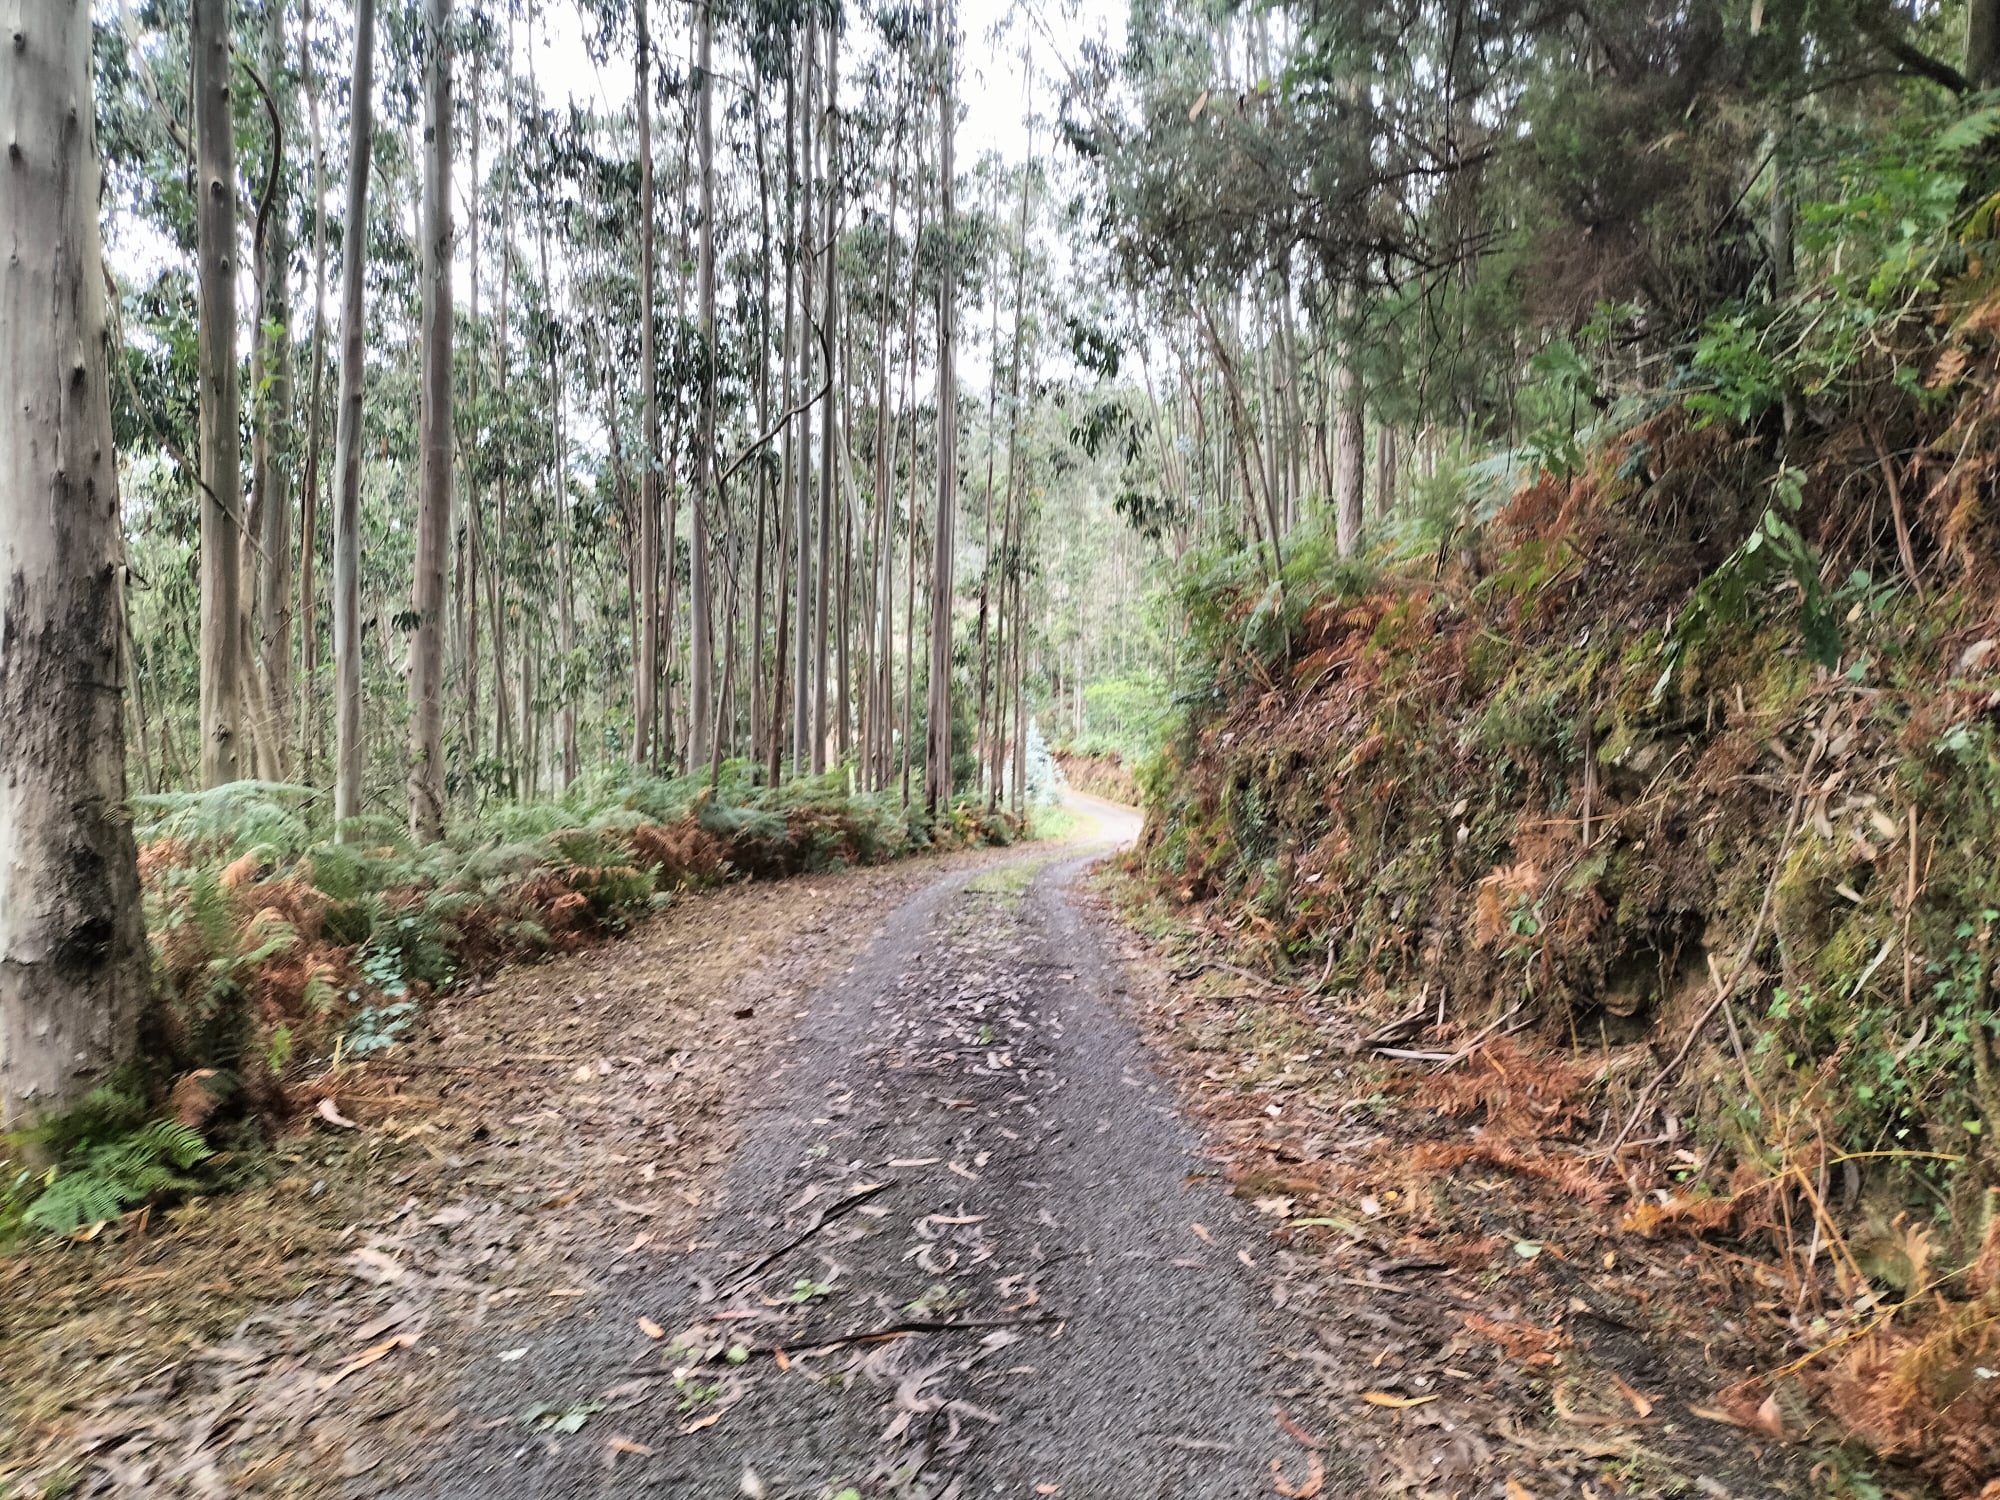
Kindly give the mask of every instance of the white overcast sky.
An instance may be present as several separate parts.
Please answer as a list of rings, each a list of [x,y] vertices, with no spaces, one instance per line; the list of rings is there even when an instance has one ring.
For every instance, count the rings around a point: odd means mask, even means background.
[[[956,0],[956,19],[961,39],[959,89],[961,119],[954,145],[958,170],[967,173],[987,152],[997,152],[1008,164],[1017,164],[1029,153],[1022,48],[1033,53],[1033,109],[1043,122],[1033,140],[1034,153],[1045,158],[1053,146],[1048,121],[1060,88],[1086,41],[1097,38],[1122,51],[1128,0]],[[602,67],[590,57],[576,0],[549,0],[538,16],[535,65],[540,88],[553,102],[568,99],[608,114],[630,108],[632,77],[629,62],[615,58]],[[177,252],[147,223],[113,211],[107,226],[106,254],[114,270],[129,280],[146,280]],[[657,46],[684,54],[688,43],[686,17],[670,0],[655,10]],[[254,331],[252,269],[245,256],[240,279],[239,345],[247,355]],[[983,340],[969,338],[961,348],[962,376],[976,386],[986,378]],[[466,296],[465,237],[460,234],[454,293]],[[337,181],[329,185],[329,209],[339,212],[341,187]],[[455,211],[462,218],[468,183],[460,182]],[[402,206],[413,233],[416,204]],[[467,173],[470,163],[461,155],[458,172]],[[528,59],[517,54],[516,67],[525,71]]]
[[[1022,65],[1023,41],[1033,47],[1038,111],[1046,116],[1060,82],[1087,39],[1102,38],[1122,50],[1126,16],[1125,0],[957,0],[957,22],[962,40],[959,88],[962,117],[956,148],[961,171],[991,149],[1010,162],[1019,162],[1027,150]],[[629,107],[631,87],[630,67],[615,65],[601,69],[590,59],[574,0],[558,0],[544,11],[547,46],[539,66],[544,90],[609,112]],[[659,45],[686,47],[686,37],[678,19],[663,12],[655,26],[665,31]],[[1046,150],[1049,137],[1044,132],[1036,149]]]

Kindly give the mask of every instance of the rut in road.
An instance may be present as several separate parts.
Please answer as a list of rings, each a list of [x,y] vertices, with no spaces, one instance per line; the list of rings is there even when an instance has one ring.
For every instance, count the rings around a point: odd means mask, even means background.
[[[1273,1423],[1276,1370],[1253,1281],[1237,1254],[1250,1237],[1115,1005],[1122,978],[1067,894],[1085,859],[1047,869],[1028,860],[938,882],[894,913],[852,971],[820,995],[749,1119],[720,1210],[692,1252],[656,1284],[624,1291],[602,1316],[515,1366],[490,1364],[466,1390],[457,1442],[407,1496],[622,1494],[832,1496],[850,1487],[863,1496],[1233,1497],[1271,1494],[1274,1458],[1303,1475],[1308,1456]],[[539,1435],[517,1419],[536,1401],[549,1413]],[[653,1344],[637,1329],[643,1317],[662,1331]]]

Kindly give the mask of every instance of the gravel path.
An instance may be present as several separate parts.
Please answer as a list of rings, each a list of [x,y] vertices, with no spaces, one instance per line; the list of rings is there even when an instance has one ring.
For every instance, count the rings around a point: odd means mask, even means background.
[[[689,1251],[644,1286],[626,1278],[612,1304],[513,1358],[483,1359],[464,1383],[459,1416],[431,1471],[396,1493],[411,1498],[633,1494],[795,1497],[1238,1497],[1273,1493],[1275,1460],[1301,1484],[1310,1456],[1273,1419],[1277,1375],[1246,1256],[1259,1239],[1221,1189],[1117,1005],[1123,973],[1073,906],[1070,886],[1090,860],[1069,849],[941,879],[892,912],[855,966],[816,996],[750,1110],[721,1204]],[[1095,803],[1108,842],[1136,831],[1131,815]]]

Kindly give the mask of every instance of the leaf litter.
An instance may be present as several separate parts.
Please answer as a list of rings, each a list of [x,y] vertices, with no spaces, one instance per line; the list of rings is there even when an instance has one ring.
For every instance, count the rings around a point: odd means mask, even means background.
[[[473,1425],[456,1403],[455,1383],[476,1363],[533,1374],[544,1334],[592,1311],[609,1246],[622,1282],[640,1280],[661,1255],[685,1247],[761,1080],[764,1053],[793,1026],[803,1000],[861,949],[880,910],[974,854],[686,895],[624,941],[505,973],[434,1002],[422,1037],[329,1080],[312,1131],[279,1139],[248,1185],[78,1244],[29,1246],[0,1261],[12,1284],[0,1321],[0,1493],[58,1487],[70,1495],[347,1494],[362,1475],[373,1494],[418,1471],[455,1429]],[[553,1398],[546,1437],[561,1442],[593,1415],[589,1396]],[[621,1435],[603,1452],[634,1457],[639,1443]]]

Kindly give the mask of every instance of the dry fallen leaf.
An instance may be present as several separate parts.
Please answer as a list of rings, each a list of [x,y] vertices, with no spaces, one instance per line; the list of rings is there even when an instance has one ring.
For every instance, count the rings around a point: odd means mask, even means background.
[[[352,1130],[359,1129],[357,1124],[343,1115],[331,1097],[320,1099],[316,1113],[319,1118],[338,1128]]]
[[[681,1429],[683,1435],[691,1434],[705,1429],[714,1425],[723,1413],[719,1410],[689,1424]]]
[[[1400,1409],[1418,1406],[1439,1399],[1435,1393],[1419,1396],[1406,1396],[1380,1391],[1364,1392],[1361,1399],[1368,1404],[1387,1408]]]
[[[665,1331],[663,1327],[649,1318],[642,1316],[638,1318],[638,1328],[650,1339],[657,1340],[663,1338]]]
[[[322,1394],[330,1390],[348,1376],[375,1363],[397,1349],[415,1343],[416,1333],[405,1332],[396,1334],[374,1345],[348,1361],[336,1371],[319,1379],[316,1386]]]
[[[1782,1441],[1787,1435],[1783,1411],[1774,1392],[1766,1398],[1756,1411],[1755,1424],[1757,1428]]]
[[[655,1450],[647,1445],[622,1437],[612,1437],[607,1445],[610,1452],[629,1454],[641,1457],[652,1457]]]
[[[1614,1372],[1611,1378],[1618,1389],[1632,1405],[1638,1417],[1644,1419],[1650,1416],[1653,1408],[1651,1400],[1646,1397]]]
[[[1309,1452],[1307,1476],[1303,1482],[1295,1486],[1284,1475],[1280,1461],[1274,1458],[1270,1464],[1273,1486],[1277,1493],[1292,1500],[1313,1500],[1320,1495],[1324,1484],[1324,1466],[1318,1452]]]
[[[1515,1478],[1509,1476],[1505,1482],[1505,1490],[1506,1500],[1535,1500],[1533,1494]]]
[[[1191,1228],[1193,1233],[1205,1243],[1212,1244],[1213,1240],[1210,1232],[1207,1227],[1198,1222],[1191,1222]]]

